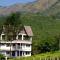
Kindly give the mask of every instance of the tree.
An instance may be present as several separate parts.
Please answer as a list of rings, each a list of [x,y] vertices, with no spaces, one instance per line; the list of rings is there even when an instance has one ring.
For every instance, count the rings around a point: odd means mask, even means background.
[[[56,42],[55,46],[56,44],[55,48],[56,46],[59,51],[60,49],[60,34],[59,34],[55,36]]]
[[[8,41],[11,41],[10,46],[10,52],[11,52],[11,46],[12,40],[16,39],[17,32],[23,27],[22,23],[20,19],[20,13],[16,12],[18,13],[13,13],[6,18],[6,20],[4,24],[6,37]],[[11,57],[11,53],[10,53],[10,57]]]
[[[20,18],[20,13],[16,12],[18,13],[13,13],[7,17],[5,23],[4,24],[6,32],[8,35],[6,36],[10,35],[14,35],[12,36],[16,35],[17,32],[21,29],[22,29],[23,26],[21,21]],[[11,39],[10,38],[10,40],[11,40]]]

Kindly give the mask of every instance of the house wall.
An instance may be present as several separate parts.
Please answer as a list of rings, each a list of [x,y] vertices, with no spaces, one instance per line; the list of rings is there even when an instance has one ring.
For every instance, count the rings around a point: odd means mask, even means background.
[[[22,46],[22,50],[25,51],[31,51],[31,44],[26,44]],[[28,45],[28,46],[27,47],[27,45]]]
[[[1,50],[5,50],[9,51],[11,47],[11,49],[12,51],[16,49],[19,50],[27,51],[31,51],[31,44],[22,44],[22,46],[17,44],[16,43],[14,47],[12,43],[10,48],[10,44],[8,47],[7,44],[2,45],[4,44],[2,44],[0,47]],[[2,47],[3,47],[3,48],[2,49]]]
[[[22,34],[22,33],[20,33],[16,36],[16,40],[13,41],[3,41],[2,35],[5,35],[5,34],[2,34],[0,35],[0,39],[1,39],[1,44],[0,44],[0,53],[5,55],[5,56],[10,56],[10,53],[12,53],[12,55],[11,56],[13,56],[13,57],[17,57],[17,56],[25,56],[26,58],[27,56],[31,56],[31,44],[32,44],[32,37],[29,37],[29,40],[24,40],[24,36],[26,36],[26,34]],[[18,35],[22,35],[21,40],[20,39],[18,39]],[[11,46],[7,44],[10,44],[11,43]],[[15,46],[12,45],[15,44]],[[11,52],[10,52],[11,49]],[[10,53],[7,52],[10,52]],[[19,44],[19,45],[18,44]]]
[[[31,56],[31,44],[24,44],[20,45],[22,44],[18,45],[18,42],[17,44],[16,42],[14,47],[12,43],[10,48],[10,44],[8,47],[7,44],[8,43],[0,45],[0,48],[2,52],[0,52],[0,53],[5,55],[6,56],[10,56],[10,54],[5,53],[10,51],[11,48],[12,53],[12,55],[14,50],[15,54],[15,57],[19,55],[18,54],[20,55],[18,56],[26,56],[24,57],[29,56]],[[20,50],[21,51],[23,52],[21,54]],[[18,50],[19,52],[19,53],[17,53]],[[3,48],[2,49],[2,47],[3,47]],[[17,50],[17,51],[16,51],[16,50]]]
[[[8,47],[5,43],[4,45],[2,45],[1,44],[0,49],[3,50],[9,51],[11,49],[9,48],[13,49],[12,45],[11,48],[9,45]]]
[[[0,54],[2,54],[6,56],[6,51],[0,51]]]
[[[31,52],[29,51],[30,52],[26,51],[25,51],[23,56],[25,57],[30,56],[31,56]]]

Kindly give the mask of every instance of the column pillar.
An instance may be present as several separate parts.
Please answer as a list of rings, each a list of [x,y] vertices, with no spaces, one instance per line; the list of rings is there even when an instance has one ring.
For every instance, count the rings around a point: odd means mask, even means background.
[[[30,37],[30,41],[32,41],[32,37]]]
[[[15,51],[15,55],[17,58],[17,52],[18,51]],[[16,50],[17,50],[17,44],[16,45],[15,49],[16,47]]]
[[[26,52],[24,52],[24,57],[26,54]]]
[[[16,38],[17,40],[18,38],[18,34]]]
[[[22,55],[23,57],[23,53],[22,51]]]
[[[20,56],[21,46],[21,42],[20,44],[19,54],[19,58]]]
[[[20,56],[20,49],[19,51],[19,58]]]
[[[16,47],[15,47],[17,51],[18,47],[16,42]]]
[[[18,48],[19,54],[19,58],[20,56],[20,44],[19,46],[19,50]]]
[[[6,51],[5,52],[5,56],[7,56]]]
[[[2,39],[2,33],[1,35],[1,41]]]
[[[22,35],[22,40],[24,40],[24,35]]]
[[[6,55],[5,60],[7,60],[7,56]]]
[[[17,58],[17,51],[15,51],[15,55]]]

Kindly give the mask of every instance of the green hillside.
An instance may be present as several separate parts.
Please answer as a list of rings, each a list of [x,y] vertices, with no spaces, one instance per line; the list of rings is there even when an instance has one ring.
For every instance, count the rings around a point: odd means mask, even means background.
[[[60,19],[58,19],[52,16],[41,16],[38,12],[37,14],[27,13],[28,14],[24,13],[22,15],[21,13],[20,20],[21,20],[23,25],[30,25],[32,28],[34,36],[33,35],[32,48],[32,54],[43,53],[48,51],[48,52],[52,51],[59,50],[59,45],[60,47],[59,43],[60,37]],[[0,27],[3,23],[3,21],[5,21],[5,18],[2,19],[2,17],[0,20],[2,23],[0,23]]]
[[[23,14],[23,15],[21,15],[21,20],[22,20],[22,22],[24,25],[30,25],[32,28],[34,34],[34,37],[33,37],[33,44],[32,44],[33,45],[33,51],[34,53],[42,52],[42,51],[45,52],[47,49],[49,52],[50,50],[58,50],[59,49],[59,45],[58,44],[59,44],[59,39],[60,39],[59,35],[60,36],[60,19],[56,19],[57,18],[51,17],[51,16],[42,16],[40,14]],[[45,47],[47,47],[45,48]],[[48,48],[46,49],[46,48]]]
[[[45,12],[46,14],[51,15],[57,15],[55,16],[60,15],[60,0],[58,0],[48,8]]]

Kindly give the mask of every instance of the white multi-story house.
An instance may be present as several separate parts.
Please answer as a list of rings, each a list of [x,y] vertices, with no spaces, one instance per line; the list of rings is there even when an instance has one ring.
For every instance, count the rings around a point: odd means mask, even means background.
[[[25,56],[31,56],[31,52],[32,48],[31,50],[32,46],[32,37],[33,35],[32,30],[30,26],[24,26],[24,28],[20,31],[19,32],[16,37],[16,40],[8,41],[5,40],[6,36],[5,38],[5,33],[2,31],[0,35],[0,54],[2,54],[8,57],[11,56],[12,57],[23,56],[27,57]]]

